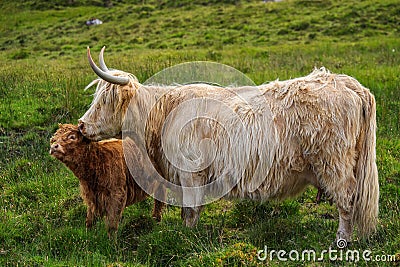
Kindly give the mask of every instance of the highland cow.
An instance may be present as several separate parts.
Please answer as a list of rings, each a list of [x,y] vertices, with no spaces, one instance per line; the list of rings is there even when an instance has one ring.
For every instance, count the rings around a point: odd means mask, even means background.
[[[307,76],[255,86],[223,88],[205,84],[189,84],[166,89],[141,84],[133,75],[122,71],[108,69],[103,60],[103,49],[100,55],[100,69],[93,61],[88,48],[88,58],[93,71],[101,78],[94,81],[98,84],[91,106],[79,121],[79,130],[87,137],[93,140],[102,140],[128,131],[135,133],[137,146],[147,151],[147,155],[159,174],[171,184],[180,186],[182,213],[185,225],[192,227],[197,223],[204,200],[219,195],[205,189],[210,188],[230,198],[247,198],[264,201],[270,199],[282,199],[300,194],[310,183],[324,191],[336,203],[339,213],[339,225],[335,239],[350,241],[355,225],[360,236],[368,236],[376,229],[378,214],[379,187],[376,160],[376,106],[374,96],[354,78],[343,74],[333,74],[324,68],[316,69]]]

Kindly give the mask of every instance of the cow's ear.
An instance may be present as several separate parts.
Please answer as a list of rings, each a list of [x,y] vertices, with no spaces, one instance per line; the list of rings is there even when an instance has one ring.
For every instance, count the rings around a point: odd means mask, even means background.
[[[58,123],[58,127],[61,127],[63,125],[60,123]]]

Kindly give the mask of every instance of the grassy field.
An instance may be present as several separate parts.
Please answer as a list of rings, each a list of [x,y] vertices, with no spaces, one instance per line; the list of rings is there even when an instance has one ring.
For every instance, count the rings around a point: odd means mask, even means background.
[[[314,266],[328,265],[387,266],[400,265],[400,46],[400,4],[398,0],[367,1],[303,0],[268,3],[261,1],[145,1],[114,1],[111,8],[104,7],[102,1],[18,1],[0,3],[0,266],[11,266],[257,266],[261,265]],[[331,261],[327,258],[320,262],[298,261],[258,260],[255,253],[264,248],[287,251],[313,249],[318,253],[329,246],[334,238],[338,223],[337,209],[327,201],[315,205],[316,190],[310,188],[297,199],[281,202],[219,201],[206,206],[197,229],[188,229],[182,226],[179,207],[168,207],[160,224],[151,219],[152,199],[127,208],[119,228],[117,243],[109,242],[103,221],[99,221],[93,230],[87,231],[84,226],[86,209],[79,196],[78,181],[66,167],[48,155],[49,141],[59,122],[75,123],[87,109],[92,99],[93,89],[84,91],[84,87],[95,77],[86,60],[86,46],[90,46],[96,55],[103,45],[107,46],[106,59],[108,66],[131,72],[143,82],[161,70],[179,63],[197,60],[206,60],[227,64],[246,74],[258,84],[273,80],[307,75],[314,67],[324,66],[332,71],[353,76],[374,93],[377,101],[377,157],[380,185],[380,219],[377,231],[369,240],[359,240],[355,234],[352,249],[372,251],[372,255],[396,255],[398,262],[359,262]],[[84,22],[93,16],[104,21],[103,25],[87,27]]]

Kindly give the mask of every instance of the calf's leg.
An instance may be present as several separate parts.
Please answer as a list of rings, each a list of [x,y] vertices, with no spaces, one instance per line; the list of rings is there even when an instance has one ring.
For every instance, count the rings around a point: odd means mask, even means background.
[[[111,239],[115,239],[116,238],[116,234],[121,217],[126,204],[127,196],[125,195],[121,198],[123,199],[115,198],[109,198],[106,204],[106,216],[105,221],[109,238]],[[115,194],[113,197],[117,196],[119,194]]]
[[[95,221],[95,216],[94,209],[95,209],[92,205],[88,205],[87,207],[86,224],[86,228],[90,229],[93,225]]]

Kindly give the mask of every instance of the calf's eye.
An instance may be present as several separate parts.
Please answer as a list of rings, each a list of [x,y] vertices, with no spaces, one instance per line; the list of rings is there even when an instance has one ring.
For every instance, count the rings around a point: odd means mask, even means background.
[[[76,138],[76,136],[74,135],[70,135],[68,138],[72,140],[75,140]]]

